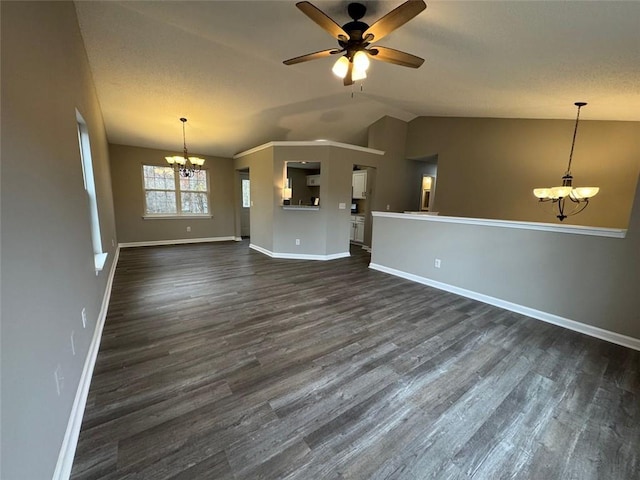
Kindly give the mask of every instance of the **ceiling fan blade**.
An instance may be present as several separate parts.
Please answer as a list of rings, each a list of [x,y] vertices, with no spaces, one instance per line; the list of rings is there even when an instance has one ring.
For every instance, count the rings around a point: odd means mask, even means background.
[[[353,72],[353,62],[349,62],[348,69],[346,76],[345,76],[343,81],[345,86],[353,85],[354,83],[352,76]]]
[[[335,49],[330,49],[316,52],[296,57],[283,61],[284,65],[291,65],[304,62],[327,57],[331,55],[336,54],[341,52],[341,50]]]
[[[376,46],[368,51],[372,58],[385,62],[412,68],[419,68],[424,63],[424,59],[408,53],[390,48],[380,46]]]
[[[342,29],[343,28],[323,12],[308,1],[304,1],[296,4],[297,8],[305,14],[312,20],[335,38],[338,39],[342,36],[347,40],[350,36]]]
[[[378,41],[416,16],[426,8],[426,3],[422,0],[409,0],[396,8],[381,18],[368,28],[363,34],[363,39],[370,35],[374,37],[368,41],[373,42]]]

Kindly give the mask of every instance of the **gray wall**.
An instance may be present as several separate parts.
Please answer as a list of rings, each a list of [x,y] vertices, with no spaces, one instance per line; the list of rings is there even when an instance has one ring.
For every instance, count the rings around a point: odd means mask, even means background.
[[[567,165],[575,120],[545,120],[419,117],[410,122],[407,137],[407,156],[411,158],[438,155],[438,180],[434,209],[442,215],[555,223],[560,222],[532,194],[532,188],[559,185]],[[585,211],[563,222],[571,224],[623,228],[627,226],[640,167],[640,122],[597,121],[581,120],[576,141],[572,169],[575,186],[598,186],[602,189]],[[588,105],[582,112],[581,117],[588,118]]]
[[[7,480],[44,479],[52,477],[85,360],[95,327],[115,253],[112,243],[116,240],[108,160],[108,148],[102,119],[77,22],[74,6],[72,2],[1,2],[2,68],[1,154],[2,158],[1,203],[2,212],[1,251],[1,310],[2,464],[0,477]],[[104,270],[95,275],[88,200],[84,189],[76,125],[76,107],[87,122],[91,144],[103,248],[109,254]],[[57,395],[54,374],[59,364],[65,379],[61,396]],[[82,326],[81,310],[85,307],[89,324]],[[70,334],[75,333],[75,357],[71,351]]]
[[[234,169],[239,170],[249,169],[251,204],[250,213],[251,235],[251,243],[269,251],[273,251],[273,215],[275,204],[276,186],[274,186],[274,172],[273,149],[269,148],[258,151],[249,155],[234,159]],[[281,177],[278,183],[280,189],[278,194],[281,199],[283,177],[281,172]],[[240,237],[240,225],[236,224],[236,235]],[[239,204],[235,210],[239,212]]]
[[[634,194],[635,202],[626,238],[619,239],[526,230],[377,217],[374,221],[374,241],[372,262],[429,279],[466,289],[614,332],[640,339],[640,297],[637,292],[640,281],[640,185]],[[441,269],[434,268],[434,258],[441,258]]]
[[[353,164],[366,165],[379,162],[382,157],[375,154],[332,146],[276,146],[263,149],[235,160],[235,170],[250,168],[251,190],[253,205],[251,211],[251,243],[272,252],[305,255],[329,255],[349,252],[350,205],[351,201],[351,177]],[[302,162],[321,162],[320,210],[316,211],[295,211],[282,209],[282,189],[284,184],[286,162]],[[339,203],[345,203],[345,209],[339,209]],[[295,245],[295,239],[300,239],[300,246]]]
[[[176,155],[176,151],[163,151],[147,148],[117,145],[110,145],[109,150],[118,236],[121,243],[221,237],[235,236],[235,220],[234,209],[235,205],[234,188],[235,177],[232,159],[200,155],[205,161],[204,168],[209,172],[210,192],[210,211],[214,218],[156,219],[143,219],[144,207],[144,199],[142,175],[142,164],[166,166],[165,156]],[[187,233],[187,227],[191,227],[191,231]]]
[[[370,209],[380,211],[387,210],[389,204],[389,211],[401,212],[407,210],[415,210],[414,200],[418,194],[420,185],[415,163],[407,160],[406,151],[406,145],[408,129],[408,124],[401,120],[386,116],[373,123],[369,128],[368,146],[385,152],[384,156],[377,159],[367,166],[376,167],[376,178],[375,193]]]
[[[274,183],[282,178],[286,162],[291,161],[321,161],[320,207],[320,211],[294,211],[284,210],[278,206],[274,212],[274,251],[281,253],[333,255],[349,252],[350,208],[353,164],[367,165],[378,161],[381,156],[376,154],[333,146],[277,146],[274,152]],[[301,239],[301,246],[295,246],[295,238]],[[345,203],[345,209],[339,209],[339,203]],[[280,197],[276,197],[276,204],[280,204]]]

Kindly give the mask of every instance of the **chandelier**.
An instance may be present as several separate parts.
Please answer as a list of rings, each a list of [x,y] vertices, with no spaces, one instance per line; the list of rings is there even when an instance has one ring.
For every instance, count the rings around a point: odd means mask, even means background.
[[[205,161],[204,159],[197,157],[189,157],[187,149],[185,135],[185,125],[188,119],[184,118],[178,119],[182,122],[183,134],[183,155],[171,156],[165,157],[167,162],[174,167],[174,171],[184,177],[192,177],[195,173],[195,172],[200,170]]]
[[[599,191],[599,187],[573,187],[572,183],[571,166],[579,120],[580,108],[588,104],[585,102],[576,102],[575,104],[578,108],[570,154],[567,168],[562,180],[562,185],[548,188],[534,188],[533,193],[539,200],[539,202],[552,202],[552,204],[557,205],[558,211],[557,218],[562,221],[569,216],[577,214],[584,210],[587,206],[590,198],[596,195]]]

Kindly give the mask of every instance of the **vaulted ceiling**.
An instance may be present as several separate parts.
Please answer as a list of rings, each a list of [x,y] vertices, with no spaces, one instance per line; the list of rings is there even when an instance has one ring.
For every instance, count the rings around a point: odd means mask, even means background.
[[[386,114],[408,121],[418,116],[512,117],[525,118],[575,118],[574,101],[589,101],[580,118],[640,121],[640,2],[528,1],[428,1],[427,9],[379,43],[423,57],[426,63],[417,70],[373,61],[366,81],[347,88],[331,73],[332,57],[285,67],[282,60],[338,45],[333,38],[297,9],[294,1],[230,1],[123,1],[82,1],[75,4],[110,143],[181,151],[181,116],[187,117],[187,143],[192,153],[227,156],[271,140],[304,140],[323,139],[364,144],[368,125]],[[346,1],[312,1],[340,25],[349,21]],[[363,21],[371,24],[403,1],[362,2],[369,8]]]

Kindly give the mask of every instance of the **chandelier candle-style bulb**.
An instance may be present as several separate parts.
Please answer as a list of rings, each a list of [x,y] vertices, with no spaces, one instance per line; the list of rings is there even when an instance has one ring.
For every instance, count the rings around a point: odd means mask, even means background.
[[[195,175],[195,172],[200,170],[206,160],[198,157],[189,157],[186,143],[185,130],[186,118],[179,118],[183,125],[183,156],[178,155],[165,157],[168,164],[173,166],[175,171],[184,177],[191,177]],[[190,166],[186,166],[188,162]]]
[[[548,188],[534,188],[533,191],[534,196],[539,199],[539,202],[547,202],[549,201],[558,206],[558,213],[557,218],[562,221],[569,216],[577,214],[584,210],[589,203],[589,199],[596,195],[599,191],[599,187],[573,187],[573,177],[571,174],[571,165],[577,131],[578,127],[580,110],[583,106],[588,105],[584,102],[576,102],[575,104],[578,108],[574,130],[569,160],[566,172],[562,179],[562,185]],[[566,209],[569,204],[565,204],[568,199],[573,205],[573,209],[569,211]]]

